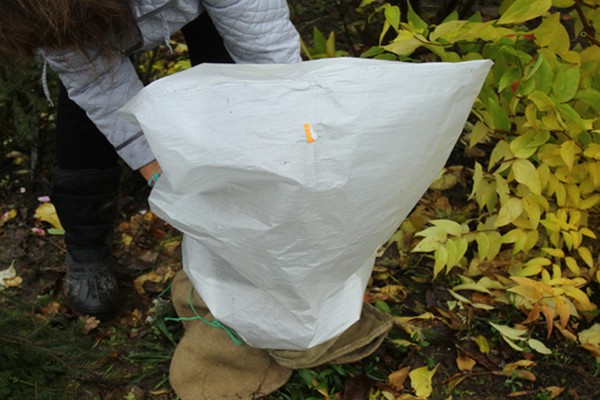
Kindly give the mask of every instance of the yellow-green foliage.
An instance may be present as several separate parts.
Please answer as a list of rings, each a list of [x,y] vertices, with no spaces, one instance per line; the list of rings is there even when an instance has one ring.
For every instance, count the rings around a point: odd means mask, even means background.
[[[600,282],[597,238],[600,196],[600,48],[592,26],[600,27],[600,0],[513,0],[502,3],[500,19],[483,22],[479,16],[464,21],[451,16],[438,26],[430,26],[410,9],[405,23],[401,22],[399,8],[378,2],[374,12],[383,13],[385,21],[381,38],[395,36],[391,41],[369,50],[364,56],[388,59],[453,62],[485,58],[493,60],[495,64],[472,110],[473,127],[467,136],[471,146],[485,145],[493,149],[486,160],[473,166],[473,184],[470,199],[478,204],[479,214],[467,221],[434,220],[429,227],[416,234],[423,238],[412,251],[434,254],[434,276],[458,267],[465,281],[461,288],[481,291],[500,290],[505,299],[527,312],[529,323],[545,316],[549,335],[553,327],[564,330],[570,322],[582,316],[591,319],[598,315],[597,306],[589,300],[592,281]],[[361,6],[373,7],[373,1],[365,0]]]

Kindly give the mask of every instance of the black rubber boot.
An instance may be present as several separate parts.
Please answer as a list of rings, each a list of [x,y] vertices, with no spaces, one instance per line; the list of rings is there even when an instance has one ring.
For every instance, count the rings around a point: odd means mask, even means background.
[[[104,318],[111,316],[117,309],[119,293],[118,283],[112,269],[113,263],[109,244],[117,213],[117,205],[120,169],[116,167],[108,170],[70,170],[54,169],[54,188],[51,198],[65,232],[64,238],[67,249],[66,295],[69,306],[77,313]]]

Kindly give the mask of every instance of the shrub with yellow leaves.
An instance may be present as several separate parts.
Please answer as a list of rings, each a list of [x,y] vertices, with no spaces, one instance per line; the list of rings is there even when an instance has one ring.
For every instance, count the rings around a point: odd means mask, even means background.
[[[452,14],[436,27],[428,25],[409,7],[405,22],[401,22],[399,7],[386,3],[370,8],[375,13],[382,13],[385,21],[380,39],[396,33],[393,40],[370,49],[362,56],[405,61],[434,61],[455,62],[487,58],[495,63],[474,106],[466,138],[470,147],[483,146],[489,149],[487,158],[472,166],[472,189],[469,199],[477,204],[478,213],[463,221],[436,219],[416,235],[422,238],[413,251],[434,254],[434,277],[458,267],[465,276],[485,276],[500,281],[506,300],[525,311],[529,323],[545,317],[549,337],[554,326],[565,329],[571,320],[584,317],[590,320],[599,314],[588,296],[591,281],[599,282],[597,227],[600,198],[600,42],[595,36],[594,26],[600,26],[600,0],[504,0],[501,6],[499,19],[484,21],[478,14],[467,20],[458,20],[457,14]],[[373,5],[374,1],[364,0],[360,6]]]

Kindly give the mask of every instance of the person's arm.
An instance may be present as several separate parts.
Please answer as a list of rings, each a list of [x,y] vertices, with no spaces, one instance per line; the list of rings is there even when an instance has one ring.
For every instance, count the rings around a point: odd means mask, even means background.
[[[117,55],[109,59],[99,56],[89,58],[73,50],[53,51],[47,51],[41,50],[40,52],[54,71],[58,73],[59,77],[66,88],[71,99],[86,111],[87,115],[115,148],[120,157],[135,171],[145,166],[144,172],[140,171],[144,177],[151,168],[155,159],[146,140],[138,126],[130,123],[117,116],[116,112],[129,100],[142,89],[143,85],[139,79],[129,58]],[[155,172],[151,171],[150,176]]]
[[[203,5],[209,14],[221,36],[223,37],[225,46],[237,63],[293,63],[301,61],[300,52],[300,38],[289,18],[289,10],[286,0],[202,0]]]

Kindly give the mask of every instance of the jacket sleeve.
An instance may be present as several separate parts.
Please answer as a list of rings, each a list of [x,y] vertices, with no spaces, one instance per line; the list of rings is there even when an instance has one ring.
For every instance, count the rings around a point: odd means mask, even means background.
[[[224,44],[234,60],[238,63],[293,63],[301,61],[300,52],[300,40],[299,35],[289,18],[289,10],[286,0],[202,0],[202,4],[211,17],[217,29],[224,40]]]
[[[57,51],[40,50],[41,54],[52,69],[58,74],[60,79],[67,90],[71,99],[85,110],[90,119],[107,138],[122,159],[133,169],[138,169],[151,161],[155,158],[139,127],[124,120],[116,115],[117,111],[130,99],[142,89],[143,85],[139,79],[130,60],[119,55],[109,59],[99,56],[91,56],[87,57],[73,50],[63,50]]]

